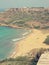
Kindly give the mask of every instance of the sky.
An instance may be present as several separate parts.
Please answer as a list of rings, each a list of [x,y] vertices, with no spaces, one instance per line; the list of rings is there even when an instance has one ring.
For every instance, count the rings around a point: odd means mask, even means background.
[[[0,0],[0,8],[17,8],[20,7],[18,8],[25,7],[49,7],[49,0]]]

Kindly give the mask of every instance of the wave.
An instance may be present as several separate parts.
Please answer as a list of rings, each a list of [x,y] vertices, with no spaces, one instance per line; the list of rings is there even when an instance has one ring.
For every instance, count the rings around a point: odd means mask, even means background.
[[[11,40],[15,42],[16,41],[18,41],[25,38],[26,37],[24,37],[20,38],[13,39]]]
[[[24,33],[25,34],[21,34],[24,36],[30,33],[31,31],[30,29],[29,31]]]
[[[24,33],[23,35],[22,33],[23,37],[21,38],[17,38],[11,40],[15,42],[23,39],[24,39],[26,35],[28,35],[31,31],[30,29],[29,31]]]
[[[28,32],[23,33],[25,34],[21,34],[24,36],[28,34]]]

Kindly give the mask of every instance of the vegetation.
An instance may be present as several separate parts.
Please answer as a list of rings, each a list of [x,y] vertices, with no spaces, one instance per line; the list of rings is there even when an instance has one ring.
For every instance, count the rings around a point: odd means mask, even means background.
[[[49,45],[49,36],[47,36],[46,40],[43,42],[48,45]]]
[[[39,52],[38,49],[37,50],[38,52],[35,52],[36,53],[36,55],[33,55],[33,54],[30,56],[29,54],[28,56],[21,56],[21,57],[17,57],[14,59],[13,58],[5,59],[5,60],[0,61],[0,65],[36,65],[42,53],[44,53],[44,51],[49,51],[49,49],[43,49],[43,48],[39,49]],[[32,53],[32,52],[31,53]],[[33,56],[32,55],[33,55]]]
[[[28,57],[18,57],[14,59],[9,58],[11,59],[2,60],[4,61],[0,62],[0,65],[30,65],[31,63],[31,62]]]
[[[21,11],[21,8],[13,8],[9,9],[10,10],[3,12],[5,13],[0,13],[1,21],[0,19],[0,24],[4,24],[12,26],[11,25],[11,24],[15,26],[21,27],[24,28],[22,27],[28,28],[32,28],[41,29],[39,28],[44,29],[49,29],[49,10],[44,8],[24,8],[23,7]],[[37,11],[35,10],[37,9]],[[34,24],[34,22],[35,22],[35,23]],[[37,23],[37,24],[36,25],[36,23]]]
[[[34,26],[35,29],[39,29],[41,27],[39,26]]]

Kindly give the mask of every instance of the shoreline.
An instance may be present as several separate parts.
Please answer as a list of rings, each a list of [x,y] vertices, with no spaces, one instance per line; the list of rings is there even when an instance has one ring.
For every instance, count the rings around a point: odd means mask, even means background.
[[[20,36],[21,38],[20,39],[13,42],[12,40],[13,40],[14,38],[16,39],[17,37],[16,38],[14,37],[13,39],[11,38],[11,40],[10,41],[12,41],[11,43],[12,43],[12,46],[14,46],[12,47],[11,51],[9,50],[9,53],[6,56],[5,58],[7,58],[10,52],[14,52],[12,51],[15,48],[15,46],[17,43],[14,42],[17,42],[25,38],[24,37],[22,38],[21,35]],[[30,33],[29,30],[25,29],[24,30],[26,30],[24,32],[19,29],[22,32],[21,34],[25,34],[25,32],[28,32],[28,35]],[[15,28],[6,27],[6,26],[0,26],[2,28],[3,27],[17,30],[17,28],[16,29]],[[23,29],[22,29],[23,30]],[[12,33],[12,32],[11,33]],[[13,34],[12,34],[13,35]],[[23,35],[22,35],[23,36]],[[18,37],[19,38],[19,37]],[[13,43],[12,42],[13,42]],[[8,51],[7,52],[8,52]]]
[[[8,58],[15,58],[19,56],[25,56],[28,52],[31,51],[32,49],[38,48],[39,50],[40,48],[49,48],[49,46],[43,43],[43,41],[46,39],[47,35],[49,35],[49,33],[45,34],[42,33],[40,30],[33,29],[31,33],[27,35],[24,39],[22,39],[15,44],[15,47],[14,49],[13,52],[11,52],[11,54],[8,56]],[[38,38],[38,37],[40,37]],[[39,38],[41,38],[39,39]]]
[[[22,28],[14,25],[12,25],[0,24],[0,26],[8,27],[13,28],[20,29]]]
[[[18,39],[17,41],[17,38],[14,44],[14,46],[16,46],[12,51],[7,58],[13,58],[11,56],[15,54],[15,49],[17,49],[17,47],[20,41],[24,40],[28,35],[32,33],[32,30],[29,30],[28,33],[26,31],[27,34],[24,33],[23,35],[22,33],[23,37]]]

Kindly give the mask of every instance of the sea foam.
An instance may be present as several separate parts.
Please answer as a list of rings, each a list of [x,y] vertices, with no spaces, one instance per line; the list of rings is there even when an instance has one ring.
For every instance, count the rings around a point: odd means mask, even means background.
[[[15,42],[16,41],[18,41],[25,38],[26,37],[24,37],[20,38],[13,39],[11,40]]]

